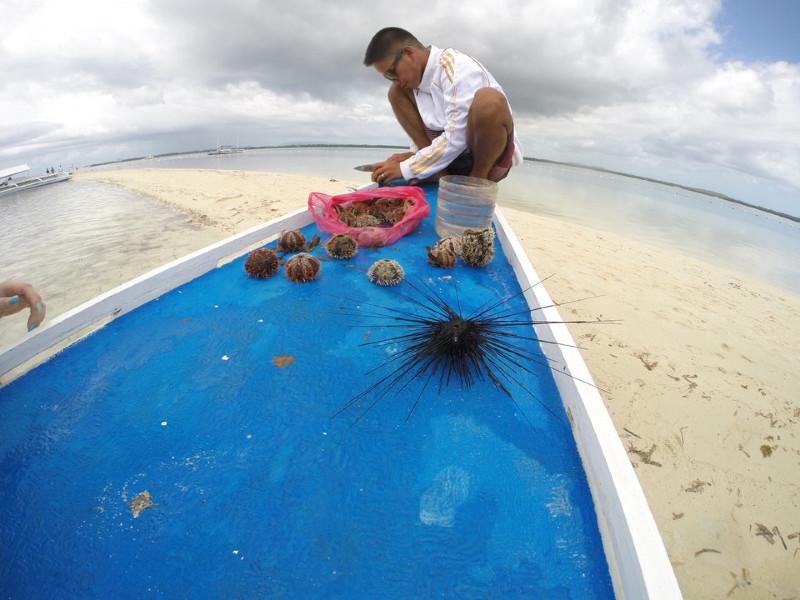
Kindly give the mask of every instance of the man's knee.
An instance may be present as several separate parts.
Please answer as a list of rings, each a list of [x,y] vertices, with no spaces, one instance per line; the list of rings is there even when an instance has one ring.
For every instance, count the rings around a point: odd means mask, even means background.
[[[478,90],[474,95],[472,104],[469,111],[471,119],[488,120],[502,123],[509,126],[511,122],[511,115],[507,100],[503,94],[495,89],[486,87]]]

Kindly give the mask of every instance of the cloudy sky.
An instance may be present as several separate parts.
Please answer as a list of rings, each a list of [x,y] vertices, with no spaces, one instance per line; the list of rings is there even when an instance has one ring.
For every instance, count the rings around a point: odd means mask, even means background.
[[[377,29],[393,24],[410,30],[425,43],[455,47],[478,58],[506,89],[526,156],[583,163],[708,188],[748,201],[800,214],[800,3],[792,0],[549,0],[478,2],[470,0],[352,2],[220,0],[0,0],[4,33],[0,39],[0,169],[26,161],[36,168],[58,163],[78,165],[130,156],[213,147],[218,144],[265,145],[292,143],[407,143],[386,102],[386,82],[361,63],[367,42]]]

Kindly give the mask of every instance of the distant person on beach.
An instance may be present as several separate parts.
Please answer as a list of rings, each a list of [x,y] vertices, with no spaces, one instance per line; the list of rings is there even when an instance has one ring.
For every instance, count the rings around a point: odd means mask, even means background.
[[[476,60],[452,48],[442,49],[435,46],[425,46],[408,31],[394,27],[379,30],[368,44],[363,65],[373,67],[384,77],[392,82],[388,96],[397,120],[411,139],[411,151],[393,155],[373,168],[372,180],[383,184],[399,177],[409,181],[436,180],[444,174],[468,175],[498,181],[506,177],[511,167],[522,161],[521,147],[515,135],[511,108],[502,88],[487,70]]]
[[[17,280],[8,280],[0,283],[0,317],[11,315],[28,308],[30,309],[30,313],[27,324],[28,332],[39,326],[45,317],[46,311],[46,306],[41,297],[30,284]]]

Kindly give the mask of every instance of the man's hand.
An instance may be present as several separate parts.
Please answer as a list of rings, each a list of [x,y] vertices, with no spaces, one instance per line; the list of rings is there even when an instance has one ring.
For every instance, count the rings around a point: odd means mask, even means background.
[[[390,156],[387,160],[382,163],[377,163],[372,173],[372,180],[381,184],[386,184],[393,180],[402,178],[402,174],[399,163],[413,155],[413,153],[401,153]]]
[[[409,158],[415,154],[412,152],[406,152],[402,153],[392,154],[386,161],[392,161],[401,162]]]
[[[14,314],[26,308],[30,308],[30,314],[28,320],[28,331],[35,329],[44,319],[46,312],[46,307],[41,297],[30,284],[23,282],[14,280],[11,280],[0,283],[0,317],[8,315]]]

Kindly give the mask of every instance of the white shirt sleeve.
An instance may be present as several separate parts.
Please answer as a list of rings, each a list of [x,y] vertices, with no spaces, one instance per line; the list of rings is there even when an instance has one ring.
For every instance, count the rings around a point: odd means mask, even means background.
[[[476,91],[488,84],[484,72],[471,64],[472,60],[456,60],[454,54],[446,51],[442,53],[439,65],[441,69],[439,76],[432,85],[439,87],[443,98],[446,120],[446,126],[443,133],[434,140],[432,144],[418,151],[410,158],[400,163],[401,172],[406,180],[426,178],[444,169],[467,148],[466,134],[468,113]]]

